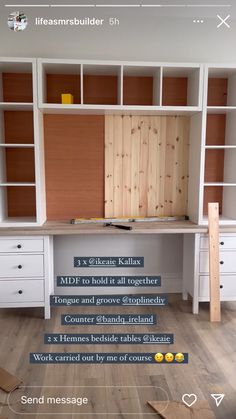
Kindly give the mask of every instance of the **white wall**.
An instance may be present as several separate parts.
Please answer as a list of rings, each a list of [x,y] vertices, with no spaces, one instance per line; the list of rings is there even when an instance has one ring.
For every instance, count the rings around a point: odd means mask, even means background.
[[[6,23],[8,14],[14,10],[3,7],[5,1],[1,1],[0,10],[0,55],[5,56],[69,57],[74,58],[99,59],[149,60],[166,61],[181,61],[236,62],[235,40],[236,36],[236,20],[231,20],[231,30],[224,27],[217,29],[219,21],[216,16],[218,12],[224,17],[229,13],[228,9],[206,9],[199,10],[195,8],[181,9],[102,9],[58,8],[23,9],[29,19],[29,25],[26,31],[19,33],[15,33],[9,30]],[[95,16],[107,19],[111,16],[118,17],[120,21],[120,27],[111,27],[107,24],[103,27],[95,29],[91,27],[35,27],[33,23],[36,17],[72,18],[74,16],[80,17]],[[202,25],[193,24],[193,18],[208,16]],[[230,11],[232,17],[235,17],[235,4]],[[94,3],[88,0],[83,1],[76,1],[76,3]],[[51,3],[46,1],[30,2],[39,4]],[[112,3],[112,1],[100,0],[100,3]],[[124,3],[140,3],[134,0],[128,2],[122,1]],[[60,0],[55,0],[50,2],[60,4]],[[62,3],[73,3],[73,1],[67,2],[61,0]],[[222,0],[221,4],[230,2]],[[172,0],[171,3],[181,3]],[[145,3],[158,3],[149,1]],[[114,3],[122,3],[117,0]],[[191,0],[185,3],[191,4]]]
[[[148,293],[157,292],[176,292],[181,291],[182,265],[182,259],[183,235],[128,235],[127,233],[124,235],[100,236],[88,236],[82,235],[78,237],[74,236],[58,236],[54,237],[55,276],[103,275],[161,275],[162,279],[162,286],[154,288],[149,287],[143,288],[122,288],[118,287],[114,288],[109,287],[89,288],[84,287],[80,288],[56,288],[55,292],[59,294],[119,294],[131,292],[136,293],[144,292]],[[73,258],[76,256],[144,256],[144,268],[73,268]]]

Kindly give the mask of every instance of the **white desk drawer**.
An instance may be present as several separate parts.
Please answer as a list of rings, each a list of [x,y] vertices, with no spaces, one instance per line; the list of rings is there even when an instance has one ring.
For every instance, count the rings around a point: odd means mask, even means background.
[[[229,249],[236,249],[236,236],[228,236],[220,235],[219,246],[220,250]],[[202,236],[200,239],[200,248],[206,250],[210,249],[209,248],[209,241],[207,235],[206,237]]]
[[[40,239],[13,238],[15,239],[8,238],[6,239],[0,239],[0,253],[19,253],[30,252],[28,253],[35,252],[43,252],[44,248],[44,243],[43,239],[38,238]]]
[[[40,277],[44,277],[44,255],[25,255],[23,254],[19,255],[15,254],[7,255],[0,254],[0,278],[7,278]]]
[[[221,299],[227,299],[228,301],[236,299],[236,275],[221,275],[220,278],[220,293]],[[199,297],[202,299],[209,299],[209,277],[207,276],[200,276],[199,283]]]
[[[36,280],[32,281],[26,280],[18,280],[16,281],[0,281],[0,303],[13,303],[36,302],[44,302],[44,280]]]
[[[236,252],[232,251],[227,251],[223,252],[220,252],[220,272],[223,273],[232,273],[236,272]],[[204,252],[200,252],[199,271],[201,273],[209,273],[209,253],[205,251]]]

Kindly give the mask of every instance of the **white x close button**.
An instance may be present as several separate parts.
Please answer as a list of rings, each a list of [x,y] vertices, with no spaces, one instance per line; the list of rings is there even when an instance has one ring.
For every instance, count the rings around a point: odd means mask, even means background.
[[[228,24],[227,21],[229,20],[230,16],[231,15],[229,15],[224,18],[223,18],[219,15],[217,15],[217,16],[220,21],[220,22],[217,26],[217,28],[219,28],[224,25],[228,28],[230,28],[229,22]]]

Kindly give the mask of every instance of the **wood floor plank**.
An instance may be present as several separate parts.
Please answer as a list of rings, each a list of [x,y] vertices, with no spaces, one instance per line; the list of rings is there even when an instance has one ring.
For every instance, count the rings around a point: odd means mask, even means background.
[[[55,386],[80,386],[83,391],[85,388],[92,403],[92,416],[103,409],[116,409],[116,419],[130,418],[122,408],[129,409],[139,418],[145,417],[143,413],[152,413],[151,408],[145,403],[149,400],[161,401],[161,397],[158,387],[164,388],[171,400],[181,400],[182,394],[186,393],[195,393],[200,400],[207,400],[216,415],[217,419],[235,419],[236,405],[235,397],[236,383],[233,365],[235,357],[235,347],[236,303],[222,303],[222,322],[218,324],[211,324],[208,319],[209,313],[209,304],[202,304],[199,316],[193,316],[191,312],[191,303],[187,301],[181,301],[181,297],[171,295],[169,299],[169,305],[160,309],[152,307],[131,307],[121,312],[128,313],[143,313],[158,314],[158,326],[134,326],[127,328],[120,326],[61,326],[60,321],[61,314],[91,313],[91,307],[53,307],[51,320],[43,321],[41,309],[1,309],[0,314],[0,365],[8,370],[13,374],[22,378],[25,385],[31,385],[40,386],[40,393],[44,392],[41,386],[55,385],[54,394],[63,394],[62,389],[57,390]],[[29,352],[100,352],[156,352],[165,350],[189,352],[189,365],[155,365],[151,364],[129,365],[35,365],[29,364]],[[154,331],[160,333],[175,333],[175,345],[158,346],[154,345],[110,345],[43,345],[43,333],[150,333]],[[213,392],[221,392],[227,394],[220,407],[216,408],[214,400],[209,395]],[[94,307],[92,312],[100,314],[104,312],[118,314],[122,311],[119,307],[109,307],[103,308]],[[9,411],[8,407],[0,406],[0,413],[10,419],[18,419],[19,415],[15,415]],[[75,408],[73,408],[70,415],[63,415],[63,419],[77,418]],[[96,386],[114,386],[112,388],[107,387],[101,395]],[[122,387],[117,398],[114,392],[118,386]],[[5,395],[0,392],[0,402],[5,401]],[[104,419],[104,415],[96,415],[96,419]],[[157,417],[154,413],[147,417],[153,419]],[[50,415],[45,414],[43,419],[51,419]],[[41,419],[41,415],[35,415],[34,419]],[[135,386],[130,389],[124,386]]]

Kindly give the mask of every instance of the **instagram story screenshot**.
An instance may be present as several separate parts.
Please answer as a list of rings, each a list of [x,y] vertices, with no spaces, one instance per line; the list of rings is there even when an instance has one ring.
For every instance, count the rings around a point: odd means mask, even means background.
[[[0,0],[0,419],[159,419],[236,419],[236,0],[11,0]]]

